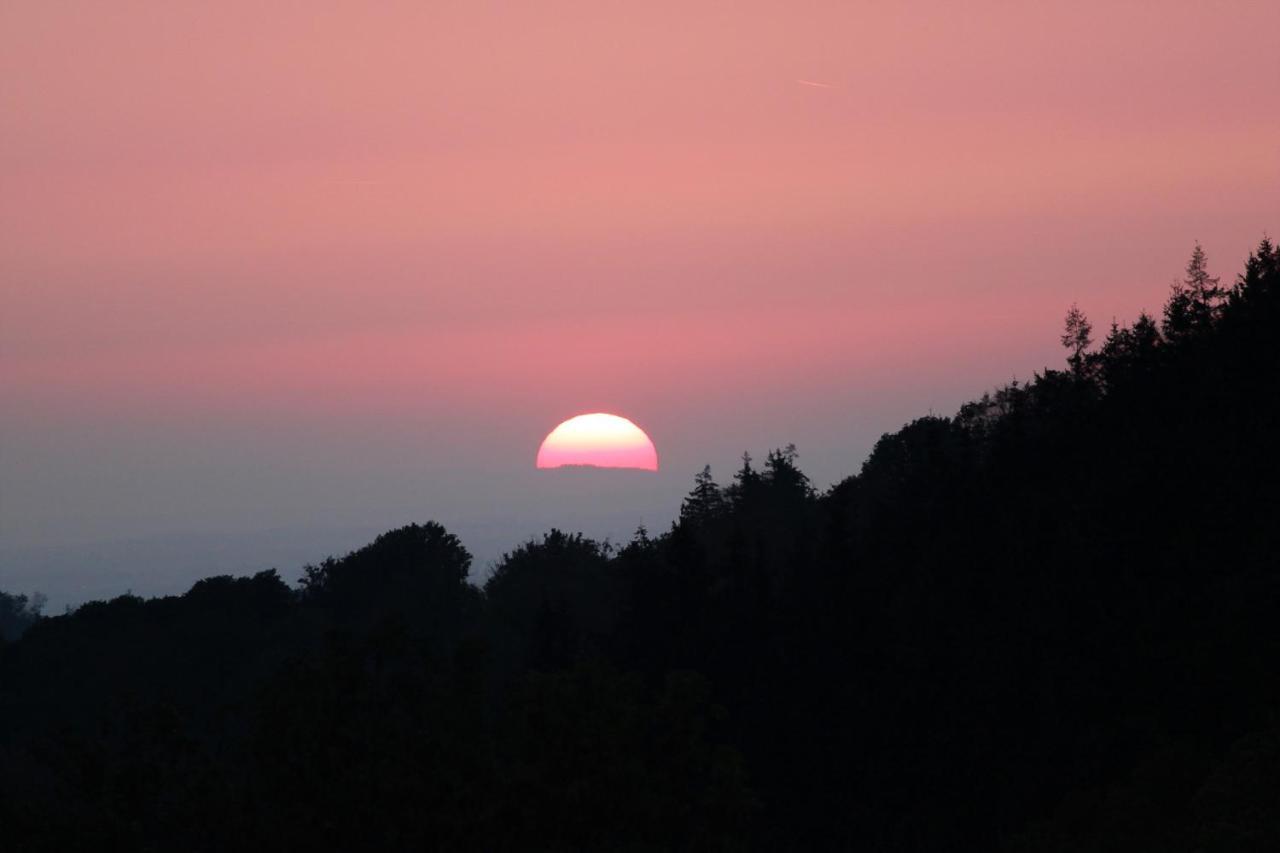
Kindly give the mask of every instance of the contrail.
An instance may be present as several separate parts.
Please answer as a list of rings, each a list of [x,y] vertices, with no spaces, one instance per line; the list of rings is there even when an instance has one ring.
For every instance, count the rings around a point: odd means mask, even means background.
[[[808,86],[822,88],[838,88],[835,84],[821,82],[802,79],[796,79],[796,83]]]

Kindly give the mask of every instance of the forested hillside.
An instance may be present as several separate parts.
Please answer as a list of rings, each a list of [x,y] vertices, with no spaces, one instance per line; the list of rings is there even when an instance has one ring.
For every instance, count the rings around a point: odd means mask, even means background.
[[[640,531],[621,548],[555,530],[506,554],[482,589],[466,582],[471,557],[458,539],[433,522],[388,532],[363,549],[309,568],[296,589],[273,573],[204,579],[183,596],[148,600],[125,596],[49,618],[20,598],[6,596],[0,652],[0,846],[11,851],[567,850],[1242,851],[1280,847],[1280,251],[1264,240],[1233,283],[1213,278],[1198,247],[1160,316],[1099,330],[1074,306],[1064,327],[1065,366],[988,393],[950,418],[924,417],[881,439],[859,472],[820,495],[810,485],[791,446],[743,463],[723,487],[704,469],[669,531]]]

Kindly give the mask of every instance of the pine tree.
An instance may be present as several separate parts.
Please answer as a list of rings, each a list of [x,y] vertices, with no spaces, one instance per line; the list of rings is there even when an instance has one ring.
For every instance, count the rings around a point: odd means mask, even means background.
[[[1255,252],[1251,253],[1247,261],[1244,273],[1239,275],[1236,284],[1231,293],[1231,305],[1238,305],[1274,303],[1280,294],[1280,246],[1273,245],[1269,239],[1264,237]]]
[[[791,443],[782,449],[771,451],[767,456],[764,479],[775,492],[806,498],[812,496],[813,490],[808,478],[797,466],[798,453],[795,444]]]
[[[649,546],[651,542],[646,525],[642,522],[637,527],[633,535],[632,544],[644,547]]]
[[[1143,311],[1132,327],[1123,327],[1113,320],[1110,330],[1096,358],[1103,384],[1109,388],[1124,381],[1135,373],[1150,365],[1161,342],[1160,333],[1154,320]]]
[[[1201,245],[1197,242],[1186,268],[1184,283],[1190,297],[1193,320],[1197,328],[1207,327],[1216,317],[1225,293],[1217,278],[1209,275],[1207,269],[1207,257]]]
[[[1092,324],[1074,302],[1066,314],[1064,332],[1060,339],[1062,344],[1070,353],[1067,360],[1074,374],[1078,377],[1084,376],[1087,363],[1085,352],[1092,343]]]
[[[710,465],[706,465],[695,477],[695,486],[683,502],[680,513],[680,519],[682,523],[700,524],[720,513],[723,509],[724,501],[723,493],[712,476]]]
[[[1135,322],[1132,328],[1133,343],[1136,351],[1144,357],[1149,355],[1157,349],[1161,342],[1160,332],[1155,321],[1150,315],[1143,311]]]
[[[724,495],[727,501],[735,506],[741,506],[751,500],[758,492],[762,481],[761,474],[752,468],[752,458],[748,452],[743,452],[742,457],[742,467],[734,474],[734,482],[724,490]]]
[[[1175,280],[1171,287],[1171,295],[1166,305],[1163,328],[1165,337],[1175,341],[1182,340],[1200,333],[1212,325],[1220,314],[1226,291],[1220,286],[1218,277],[1210,276],[1207,270],[1207,256],[1201,245],[1197,242],[1185,270],[1185,276],[1181,281]]]

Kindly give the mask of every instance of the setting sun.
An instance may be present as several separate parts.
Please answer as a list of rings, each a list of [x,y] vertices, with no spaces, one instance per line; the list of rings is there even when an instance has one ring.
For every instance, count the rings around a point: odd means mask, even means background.
[[[658,471],[658,460],[654,444],[645,432],[628,419],[607,413],[591,413],[577,416],[563,422],[548,434],[541,445],[536,458],[536,468],[543,469],[580,465],[598,467],[640,469],[651,471]]]

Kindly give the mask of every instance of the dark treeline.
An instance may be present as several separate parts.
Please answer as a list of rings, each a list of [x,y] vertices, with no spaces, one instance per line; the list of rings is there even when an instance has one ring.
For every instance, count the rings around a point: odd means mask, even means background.
[[[0,645],[7,641],[17,640],[40,616],[44,605],[44,598],[40,593],[30,597],[23,595],[10,594],[0,591]]]
[[[1199,247],[1160,315],[1096,333],[1074,306],[1063,334],[1068,366],[999,389],[948,417],[924,417],[879,440],[860,472],[819,495],[787,447],[743,464],[723,488],[704,469],[669,531],[638,534],[622,548],[556,530],[505,555],[481,590],[466,583],[470,556],[456,538],[434,522],[391,531],[357,552],[310,567],[296,590],[273,573],[202,580],[182,597],[143,600],[128,595],[48,619],[6,596],[0,667],[0,844],[7,850],[774,850],[1246,851],[1280,847],[1280,254],[1265,240],[1230,286],[1210,276]]]

